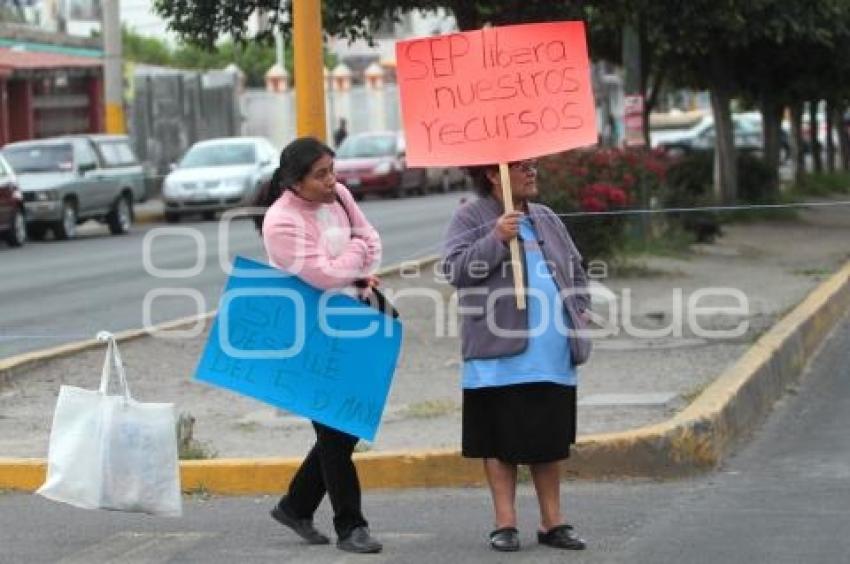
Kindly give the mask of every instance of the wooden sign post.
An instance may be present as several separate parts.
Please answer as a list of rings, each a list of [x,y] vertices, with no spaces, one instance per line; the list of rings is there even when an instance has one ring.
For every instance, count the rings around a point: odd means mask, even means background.
[[[526,310],[526,302],[524,278],[524,272],[522,266],[522,258],[519,247],[518,240],[515,236],[509,243],[514,284],[517,307],[520,310]],[[499,166],[504,208],[506,213],[513,211],[513,201],[511,184],[510,180],[509,167],[507,163],[500,163]]]

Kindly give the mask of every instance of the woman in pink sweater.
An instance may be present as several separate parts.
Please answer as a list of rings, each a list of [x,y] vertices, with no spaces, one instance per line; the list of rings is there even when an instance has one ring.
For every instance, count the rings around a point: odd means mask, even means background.
[[[268,187],[259,195],[257,205],[268,208],[264,217],[256,218],[271,263],[320,289],[339,289],[357,284],[365,294],[380,282],[373,274],[381,259],[381,242],[376,230],[371,226],[345,186],[336,182],[332,150],[316,138],[298,138],[283,149],[279,165]],[[357,553],[378,553],[383,545],[372,537],[361,511],[361,491],[356,469],[351,458],[358,438],[313,421],[317,440],[290,483],[288,490],[271,512],[274,519],[291,529],[311,544],[327,544],[330,540],[313,526],[313,516],[326,492],[332,504],[338,549]]]

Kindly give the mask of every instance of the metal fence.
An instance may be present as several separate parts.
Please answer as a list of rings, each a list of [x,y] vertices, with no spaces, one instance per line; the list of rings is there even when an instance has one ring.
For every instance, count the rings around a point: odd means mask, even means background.
[[[204,139],[241,135],[243,118],[239,109],[237,76],[229,81],[216,72],[214,79],[196,72],[158,71],[137,71],[134,76],[133,100],[129,122],[131,135],[139,159],[148,163],[155,178],[160,180],[170,169],[170,165],[178,160],[193,143]],[[153,190],[158,193],[159,183],[154,182]]]

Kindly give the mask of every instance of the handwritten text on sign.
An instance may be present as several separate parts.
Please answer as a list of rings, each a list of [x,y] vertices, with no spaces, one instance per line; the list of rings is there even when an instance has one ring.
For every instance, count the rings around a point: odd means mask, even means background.
[[[381,419],[401,346],[402,330],[400,323],[346,295],[323,292],[268,265],[237,257],[233,275],[229,278],[203,354],[196,371],[196,378],[259,400],[368,440],[373,440]]]
[[[591,84],[584,26],[581,22],[558,22],[489,28],[475,31],[397,42],[396,50],[403,119],[407,143],[407,162],[413,166],[488,164],[526,159],[597,142],[595,108]]]

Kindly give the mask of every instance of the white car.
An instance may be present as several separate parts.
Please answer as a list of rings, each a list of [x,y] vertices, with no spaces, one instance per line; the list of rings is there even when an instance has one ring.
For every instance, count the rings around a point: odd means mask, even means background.
[[[232,137],[201,141],[192,146],[163,181],[162,197],[165,208],[165,219],[169,222],[178,222],[182,216],[192,213],[200,213],[204,219],[214,219],[217,212],[241,206],[251,206],[259,189],[269,182],[277,164],[277,151],[266,139],[258,137]]]
[[[713,118],[712,116],[704,116],[689,128],[679,129],[655,130],[651,131],[652,148],[664,148],[669,154],[680,155],[696,150],[708,150],[714,148],[716,136]],[[762,150],[762,139],[760,130],[747,120],[733,116],[735,146],[740,149],[758,151]]]

